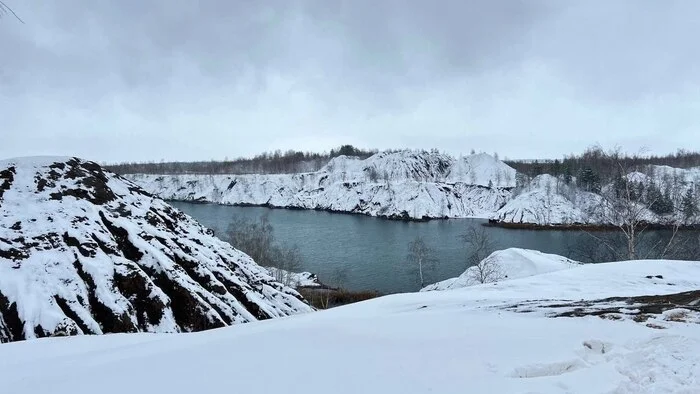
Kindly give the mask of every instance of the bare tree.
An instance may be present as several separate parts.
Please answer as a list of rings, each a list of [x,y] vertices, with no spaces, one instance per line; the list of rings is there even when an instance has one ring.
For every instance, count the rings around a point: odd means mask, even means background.
[[[469,279],[473,283],[489,283],[496,282],[506,277],[506,276],[501,266],[495,258],[489,256],[472,266],[467,270]]]
[[[487,232],[485,227],[470,227],[460,236],[467,250],[466,265],[467,268],[477,265],[496,249],[496,245]]]
[[[256,263],[262,266],[276,268],[270,271],[276,279],[286,285],[293,285],[294,276],[302,268],[302,255],[296,246],[291,247],[279,244],[275,239],[273,228],[267,215],[263,215],[256,220],[240,219],[233,220],[226,234],[226,240],[233,246],[251,256]]]
[[[434,270],[438,262],[434,255],[434,250],[430,247],[427,244],[422,236],[418,236],[408,244],[408,253],[406,261],[411,270],[415,270],[418,276],[421,288],[425,287],[425,275],[429,270]]]
[[[7,4],[0,0],[0,17],[1,17],[8,14],[14,16],[19,22],[24,23],[24,22]]]
[[[666,197],[671,193],[670,189],[666,190],[666,195],[660,193],[648,193],[645,201],[636,189],[634,180],[630,176],[630,169],[624,163],[623,156],[618,148],[606,154],[606,160],[612,162],[617,172],[613,179],[613,183],[602,188],[600,194],[602,203],[592,207],[592,213],[605,222],[618,228],[626,240],[624,259],[634,260],[640,258],[650,258],[653,252],[659,258],[663,258],[672,250],[680,225],[679,214],[672,212],[667,215],[669,219],[667,223],[673,231],[667,242],[659,241],[649,249],[646,254],[639,254],[639,246],[643,235],[650,225],[651,208],[670,198]],[[598,241],[604,246],[614,252],[614,246],[592,233],[587,234]],[[663,246],[660,253],[656,252]],[[675,190],[673,194],[679,194]],[[673,211],[673,207],[669,208]]]

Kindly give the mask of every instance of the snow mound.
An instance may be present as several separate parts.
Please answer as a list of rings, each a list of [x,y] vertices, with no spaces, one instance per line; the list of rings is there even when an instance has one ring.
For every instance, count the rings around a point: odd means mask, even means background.
[[[489,270],[488,274],[480,274],[478,267],[470,267],[463,274],[456,278],[451,278],[425,287],[420,291],[435,291],[447,290],[512,279],[522,278],[570,268],[578,266],[580,263],[559,255],[542,253],[538,251],[518,248],[510,248],[505,250],[495,251],[479,264]]]
[[[0,161],[0,342],[50,336],[113,333],[118,332],[174,332],[195,331],[312,311],[296,291],[277,282],[248,256],[214,237],[212,233],[187,216],[123,178],[105,171],[96,163],[75,158],[23,158]]]
[[[206,201],[214,203],[309,209],[354,213],[394,219],[462,218],[467,217],[487,218],[504,205],[511,195],[509,188],[514,181],[514,170],[503,163],[485,154],[471,156],[458,161],[448,155],[424,152],[401,151],[379,153],[364,160],[344,156],[336,157],[318,172],[294,174],[250,175],[155,175],[135,174],[125,176],[150,192],[166,199],[188,201]]]
[[[662,261],[635,261],[618,263],[594,264],[528,277],[450,291],[392,295],[317,313],[186,335],[117,335],[50,339],[0,345],[0,379],[4,393],[92,394],[98,389],[101,394],[140,393],[217,393],[235,390],[247,393],[327,393],[348,394],[354,393],[453,394],[468,392],[483,393],[606,393],[637,394],[697,392],[700,369],[700,331],[697,324],[673,320],[665,321],[661,330],[639,322],[596,317],[548,317],[549,305],[538,304],[616,296],[663,295],[700,288],[700,262]],[[503,305],[527,305],[528,313],[513,311]],[[313,385],[305,378],[312,364],[314,371]],[[271,364],[283,366],[274,370],[274,378],[270,377]]]

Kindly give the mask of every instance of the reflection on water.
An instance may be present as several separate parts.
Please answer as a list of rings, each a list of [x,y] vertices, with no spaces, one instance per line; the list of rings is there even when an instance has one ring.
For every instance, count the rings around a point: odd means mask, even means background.
[[[173,202],[172,205],[184,211],[206,226],[215,230],[217,235],[222,237],[233,218],[256,218],[264,214],[268,215],[278,241],[299,247],[304,261],[303,270],[317,273],[322,281],[326,280],[330,282],[342,272],[345,287],[352,290],[377,290],[384,293],[414,291],[419,288],[417,279],[404,264],[409,242],[419,235],[433,248],[440,262],[435,270],[426,274],[429,283],[460,275],[466,268],[466,251],[460,236],[469,227],[481,226],[486,221],[478,219],[459,219],[424,222],[407,222],[391,221],[359,215],[349,215],[317,211],[273,209],[254,207],[241,207]],[[613,253],[603,242],[586,233],[570,231],[551,231],[519,230],[488,227],[487,230],[499,249],[510,247],[528,248],[562,255],[582,261],[610,261]],[[654,257],[648,251],[653,245],[655,250],[661,251],[668,240],[670,232],[648,231],[640,247],[640,257]],[[684,258],[697,256],[698,234],[684,233],[677,236],[678,243],[683,242],[684,251],[673,257]],[[615,233],[594,233],[595,237],[603,238],[617,250],[624,252],[623,240]]]

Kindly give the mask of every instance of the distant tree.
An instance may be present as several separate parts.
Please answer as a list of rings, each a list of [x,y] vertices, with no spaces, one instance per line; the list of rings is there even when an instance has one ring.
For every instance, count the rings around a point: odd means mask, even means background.
[[[476,153],[475,149],[471,149],[470,152],[471,155],[477,154]]]
[[[493,241],[484,227],[476,228],[470,226],[460,237],[463,242],[467,251],[466,260],[467,271],[471,280],[480,283],[487,283],[497,281],[503,278],[502,268],[497,262],[492,259],[488,259],[488,256],[494,251],[496,246],[494,241]]]
[[[596,173],[590,168],[584,168],[579,175],[578,185],[586,191],[591,192],[598,193],[601,189],[601,185],[600,176]]]
[[[423,237],[418,236],[408,244],[408,254],[406,259],[406,263],[411,270],[417,273],[421,288],[425,287],[425,275],[430,271],[434,270],[438,262],[433,249],[429,246],[427,244]]]
[[[469,268],[468,272],[468,276],[472,282],[483,283],[489,283],[496,282],[505,278],[506,276],[502,266],[493,258],[487,257]]]
[[[649,225],[648,216],[648,209],[660,215],[672,213],[675,208],[673,203],[670,199],[670,190],[663,194],[653,182],[646,187],[646,194],[645,201],[639,201],[639,196],[635,195],[635,182],[626,175],[621,177],[621,174],[630,174],[629,170],[625,165],[619,150],[605,154],[605,159],[609,161],[614,167],[619,179],[614,182],[612,186],[598,191],[602,199],[601,203],[592,207],[592,214],[598,217],[607,223],[616,226],[623,234],[626,245],[625,259],[632,260],[640,258],[646,258],[656,251],[656,247],[650,249],[646,255],[639,256],[639,247],[642,237]],[[672,219],[671,225],[673,230],[670,237],[657,256],[661,258],[672,251],[679,226],[679,222]],[[589,233],[589,235],[614,252],[616,248],[601,238]],[[663,246],[663,242],[659,241],[657,246]]]
[[[265,267],[279,268],[284,271],[276,271],[275,276],[279,276],[277,280],[287,285],[290,285],[291,273],[299,272],[302,264],[302,259],[299,249],[295,246],[291,247],[279,244],[274,237],[274,231],[267,215],[263,215],[255,220],[237,218],[232,221],[226,234],[226,239],[231,245],[249,255],[258,264]]]
[[[463,232],[460,236],[466,250],[466,268],[476,265],[494,251],[496,245],[487,232],[485,227],[470,227]]]
[[[562,172],[562,166],[559,160],[557,159],[555,159],[551,166],[551,175],[558,177]]]
[[[573,177],[570,166],[564,163],[562,172],[563,174],[565,184],[568,185],[572,183]]]
[[[686,192],[681,203],[682,207],[683,218],[686,223],[693,223],[695,218],[700,213],[700,209],[698,208],[697,201],[693,187],[689,187]]]
[[[531,175],[533,178],[544,173],[543,166],[537,161],[539,160],[535,160],[533,165]]]
[[[499,156],[497,152],[494,152],[493,155],[494,159],[499,160]]]

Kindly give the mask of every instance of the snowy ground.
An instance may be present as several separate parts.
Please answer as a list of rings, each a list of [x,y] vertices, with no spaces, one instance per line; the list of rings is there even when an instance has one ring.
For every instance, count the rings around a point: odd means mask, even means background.
[[[320,287],[322,286],[316,274],[309,272],[292,272],[274,267],[263,267],[268,271],[269,275],[276,279],[279,282],[283,284],[294,288],[305,287]]]
[[[553,318],[548,303],[643,295],[676,293],[700,288],[700,262],[635,261],[584,266],[518,279],[448,291],[394,295],[331,310],[191,334],[137,334],[45,339],[0,345],[0,378],[3,393],[121,394],[126,393],[331,393],[697,393],[700,386],[700,326],[696,323],[657,316],[655,328],[628,318],[618,320],[594,316]],[[512,305],[528,304],[528,313],[514,311]]]

